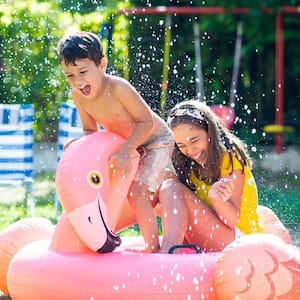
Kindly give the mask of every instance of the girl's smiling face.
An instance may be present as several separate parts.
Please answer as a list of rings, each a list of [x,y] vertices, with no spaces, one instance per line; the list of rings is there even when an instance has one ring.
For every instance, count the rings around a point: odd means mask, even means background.
[[[208,135],[206,131],[198,126],[193,124],[180,123],[172,129],[175,137],[175,141],[179,149],[182,153],[195,161],[199,164],[203,165],[207,162],[209,142],[208,141]]]
[[[91,60],[86,58],[84,59],[79,59],[75,61],[76,65],[70,64],[66,65],[64,61],[61,62],[62,69],[71,87],[86,98],[94,98],[99,92],[100,87],[101,89],[101,84],[104,72],[105,74],[106,65],[103,58],[98,66]]]

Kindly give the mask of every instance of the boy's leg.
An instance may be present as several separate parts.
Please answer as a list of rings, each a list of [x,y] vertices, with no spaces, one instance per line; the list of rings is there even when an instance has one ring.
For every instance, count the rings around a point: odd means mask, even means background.
[[[120,210],[119,218],[118,218],[116,223],[114,227],[111,228],[113,232],[118,233],[127,228],[137,223],[136,217],[133,211],[132,207],[129,202],[127,198],[126,198]]]
[[[148,147],[144,148],[144,155],[141,157],[138,171],[132,184],[129,192],[128,199],[132,207],[147,245],[145,249],[149,252],[157,252],[160,248],[159,244],[158,227],[154,207],[157,202],[155,195],[164,179],[165,169],[170,159],[173,148],[173,142],[171,141],[168,143],[164,143],[164,147],[159,147],[157,143],[155,147]]]
[[[156,215],[153,208],[154,204],[154,193],[150,192],[148,186],[142,183],[137,181],[133,181],[128,195],[128,199],[131,205],[144,238],[146,245],[146,252],[157,252],[159,249],[159,244],[158,227],[156,219]]]

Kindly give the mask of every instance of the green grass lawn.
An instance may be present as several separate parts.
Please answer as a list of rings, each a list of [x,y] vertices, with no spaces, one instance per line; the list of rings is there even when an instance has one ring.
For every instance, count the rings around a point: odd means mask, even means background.
[[[14,187],[6,186],[0,188],[0,231],[2,230],[10,224],[20,219],[25,217],[29,217],[29,215],[24,204],[25,204],[23,200],[25,195],[25,190],[21,187]],[[56,222],[55,217],[55,208],[54,203],[55,195],[55,191],[54,174],[48,174],[46,175],[41,175],[36,177],[34,184],[33,191],[35,202],[35,216],[48,218],[54,223]]]
[[[295,174],[285,171],[278,173],[273,173],[262,169],[258,167],[254,171],[254,176],[255,176],[258,188],[259,199],[259,203],[272,209],[286,227],[290,230],[294,243],[300,248],[300,174]]]
[[[29,211],[26,209],[24,201],[25,190],[21,187],[11,187],[7,186],[5,187],[0,187],[0,232],[12,223],[17,221],[23,218],[30,217]],[[54,224],[58,223],[56,217],[57,213],[55,207],[55,183],[54,174],[45,174],[36,176],[34,183],[33,191],[35,202],[35,217],[44,217],[50,220]],[[133,226],[121,233],[128,236],[139,234],[138,226]],[[60,213],[58,212],[58,218]]]

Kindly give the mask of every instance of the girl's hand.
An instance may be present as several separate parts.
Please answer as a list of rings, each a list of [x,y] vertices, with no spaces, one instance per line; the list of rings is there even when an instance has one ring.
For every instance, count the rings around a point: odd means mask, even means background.
[[[216,182],[212,185],[208,194],[208,198],[213,198],[217,200],[225,202],[229,200],[231,198],[233,191],[234,188],[233,179],[225,178],[221,178],[220,180]]]

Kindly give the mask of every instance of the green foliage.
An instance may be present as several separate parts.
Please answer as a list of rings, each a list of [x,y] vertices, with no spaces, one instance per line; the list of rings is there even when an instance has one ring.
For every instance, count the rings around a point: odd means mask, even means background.
[[[283,6],[293,6],[300,5],[300,0],[285,1],[281,0],[275,1],[218,1],[209,0],[179,1],[154,1],[143,3],[133,0],[132,3],[137,6],[153,7],[157,5],[173,6],[196,6],[205,8],[212,7],[224,8],[226,13],[222,14],[213,14],[186,15],[176,14],[172,15],[172,39],[169,72],[167,110],[176,103],[188,98],[196,97],[195,83],[196,79],[195,68],[195,38],[193,32],[193,23],[197,23],[200,30],[200,44],[204,91],[208,104],[228,104],[232,78],[237,25],[238,21],[243,21],[243,29],[241,57],[235,102],[235,110],[239,119],[234,129],[247,134],[241,138],[254,140],[256,136],[250,137],[247,128],[256,128],[258,132],[265,124],[275,124],[275,70],[276,12]],[[143,15],[127,16],[130,20],[130,44],[129,59],[131,67],[130,79],[153,109],[157,109],[161,91],[162,65],[165,15]],[[300,114],[299,97],[299,64],[295,63],[300,52],[298,31],[300,26],[299,14],[291,14],[285,13],[283,17],[284,25],[285,48],[284,73],[285,78],[284,103],[284,122],[288,125],[299,127]],[[233,14],[228,12],[236,7],[248,8],[250,12],[243,14]],[[267,6],[269,13],[264,10]]]
[[[66,16],[62,17],[59,13],[57,5],[51,2],[43,3],[39,3],[34,0],[28,1],[18,1],[18,8],[9,2],[1,5],[1,11],[5,13],[2,15],[0,24],[2,40],[1,46],[3,59],[4,71],[2,75],[3,91],[1,97],[1,102],[12,103],[34,103],[35,109],[37,136],[37,140],[47,139],[52,140],[56,137],[56,133],[53,127],[57,116],[57,107],[58,101],[64,93],[65,87],[61,82],[63,82],[61,73],[58,67],[56,53],[56,49],[57,37],[63,35],[63,24],[65,24]]]
[[[35,141],[55,141],[57,137],[58,110],[60,102],[68,100],[68,87],[57,58],[56,47],[59,39],[68,31],[81,30],[92,31],[98,33],[103,22],[111,21],[112,10],[99,11],[94,10],[84,15],[75,11],[62,11],[58,1],[16,0],[0,3],[0,63],[3,67],[0,77],[0,103],[35,103]],[[118,16],[112,20],[119,31],[114,34],[115,44],[114,53],[119,59],[115,67],[122,71],[126,56],[121,53],[126,53],[127,41],[126,28],[127,22],[124,16]]]

